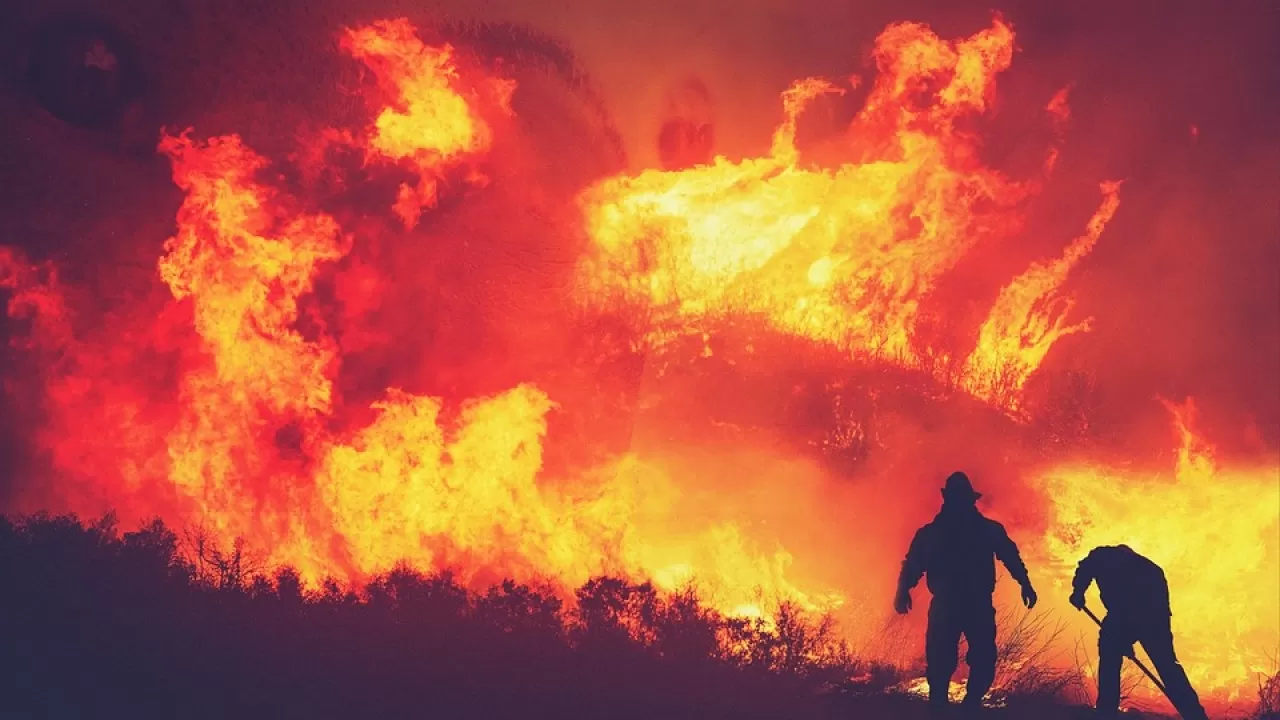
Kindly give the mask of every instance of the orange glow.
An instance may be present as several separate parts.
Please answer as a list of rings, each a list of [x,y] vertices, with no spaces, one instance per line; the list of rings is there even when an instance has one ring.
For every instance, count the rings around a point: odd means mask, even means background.
[[[1200,694],[1247,703],[1254,686],[1241,680],[1273,672],[1274,650],[1280,646],[1280,588],[1275,579],[1280,576],[1280,466],[1274,463],[1232,468],[1218,466],[1213,449],[1195,432],[1195,405],[1190,399],[1184,405],[1167,405],[1174,417],[1178,447],[1172,474],[1143,475],[1086,463],[1058,468],[1044,474],[1037,483],[1051,500],[1049,528],[1045,538],[1048,566],[1056,594],[1069,595],[1075,564],[1095,546],[1126,544],[1163,566],[1170,585],[1175,643],[1179,657]],[[1077,618],[1076,626],[1085,637],[1096,637],[1096,628],[1087,620]],[[1094,589],[1088,598],[1095,611],[1102,610]]]
[[[9,314],[32,323],[24,339],[42,363],[39,383],[46,419],[34,439],[55,473],[52,505],[87,514],[115,507],[128,522],[158,515],[176,528],[203,527],[222,545],[243,536],[267,566],[292,565],[311,586],[331,577],[354,584],[405,562],[421,570],[449,568],[475,587],[503,578],[548,583],[565,593],[598,574],[615,574],[672,592],[691,583],[724,614],[763,618],[779,599],[821,612],[841,608],[848,636],[869,636],[889,611],[889,595],[861,607],[856,601],[891,584],[900,550],[893,525],[917,499],[907,477],[820,466],[786,436],[746,462],[701,437],[684,438],[705,453],[692,461],[674,444],[602,453],[566,469],[551,460],[556,442],[586,444],[595,437],[556,436],[554,421],[572,413],[573,393],[610,398],[608,413],[636,412],[615,388],[558,386],[533,372],[469,397],[436,396],[376,373],[371,394],[344,393],[344,372],[367,361],[358,352],[392,334],[366,318],[398,310],[415,319],[437,287],[487,290],[486,256],[534,267],[521,245],[473,243],[464,230],[523,232],[502,202],[543,188],[520,188],[519,174],[472,207],[456,238],[437,197],[450,182],[483,184],[479,163],[499,165],[515,83],[470,63],[460,49],[425,44],[405,19],[342,31],[340,47],[373,75],[363,89],[374,111],[363,128],[326,128],[294,156],[305,172],[347,172],[325,164],[330,144],[357,151],[368,172],[385,172],[398,192],[346,214],[266,173],[281,169],[233,135],[199,140],[190,132],[160,141],[184,200],[157,267],[164,307],[139,306],[83,331],[84,290],[65,287],[55,271],[0,247],[0,286],[10,292]],[[637,350],[693,366],[727,325],[787,338],[798,353],[838,354],[856,369],[884,363],[948,384],[998,430],[958,430],[965,443],[1013,446],[1031,424],[1027,388],[1065,337],[1088,332],[1093,319],[1075,317],[1069,276],[1093,250],[1120,207],[1120,182],[1101,182],[1101,201],[1079,236],[1013,268],[980,269],[989,291],[969,325],[940,341],[927,332],[933,319],[961,315],[942,294],[964,262],[1021,242],[1029,203],[1040,196],[1060,154],[1051,146],[1034,177],[1017,179],[986,163],[976,123],[993,108],[997,79],[1014,61],[1014,30],[997,17],[990,28],[953,42],[914,22],[891,25],[875,41],[876,78],[835,152],[809,158],[798,118],[812,102],[852,89],[813,77],[781,91],[782,119],[764,156],[691,161],[598,179],[545,222],[586,245],[574,260],[556,257],[575,281],[571,289],[539,285],[572,322],[616,321]],[[1202,693],[1237,698],[1280,642],[1277,467],[1221,467],[1196,433],[1191,403],[1174,408],[1181,448],[1173,478],[1092,457],[1031,471],[1024,522],[1009,528],[1023,548],[1045,605],[1064,608],[1073,564],[1094,544],[1125,542],[1164,565],[1172,583],[1177,642]],[[371,245],[429,247],[476,277],[383,273]],[[915,472],[913,427],[905,420],[879,434],[853,422],[839,431],[875,447],[893,473]],[[1066,89],[1034,105],[1062,141],[1070,114]],[[396,282],[427,298],[420,306],[387,309]],[[772,360],[809,382],[804,356]],[[730,427],[717,408],[690,407],[689,414]],[[510,306],[503,321],[523,327],[532,312]],[[493,363],[519,366],[506,346],[493,348]],[[748,492],[746,471],[761,473],[764,492]],[[345,328],[324,313],[334,294]],[[408,350],[395,363],[428,365]],[[679,340],[705,340],[693,354]]]
[[[1040,365],[1052,345],[1062,337],[1089,329],[1089,320],[1067,325],[1066,317],[1075,302],[1056,293],[1072,268],[1089,253],[1119,206],[1119,183],[1105,183],[1102,187],[1104,201],[1089,223],[1085,234],[1072,241],[1061,258],[1053,262],[1035,264],[1003,289],[980,332],[977,346],[969,357],[965,377],[966,386],[977,398],[994,399],[1012,390],[1008,403],[1016,405],[1018,394],[1030,376]]]
[[[486,151],[492,143],[492,131],[462,94],[452,46],[428,47],[418,38],[416,30],[407,20],[400,19],[349,30],[341,38],[341,47],[368,67],[376,76],[382,93],[391,103],[382,108],[369,132],[367,150],[371,156],[404,163],[413,168],[418,177],[416,185],[402,184],[394,208],[397,215],[410,228],[417,224],[421,211],[435,206],[443,167],[457,162],[461,157]],[[486,78],[482,88],[499,107],[509,112],[514,82],[498,78]]]
[[[805,598],[784,580],[777,560],[754,553],[733,526],[709,528],[691,538],[636,536],[634,525],[667,509],[642,507],[634,492],[641,475],[650,496],[666,481],[660,470],[627,460],[600,470],[600,481],[579,499],[538,486],[546,416],[555,404],[539,389],[527,385],[465,405],[453,428],[441,421],[442,401],[390,389],[375,421],[347,439],[327,432],[323,419],[331,413],[332,379],[339,363],[331,341],[304,339],[295,329],[298,297],[309,290],[319,264],[341,258],[347,246],[334,220],[324,215],[289,215],[289,201],[251,179],[266,163],[231,136],[199,144],[184,138],[166,138],[161,147],[173,160],[175,181],[188,193],[175,235],[158,267],[177,300],[190,300],[207,362],[193,362],[183,378],[181,419],[167,438],[170,483],[193,504],[216,537],[267,539],[271,564],[293,564],[310,583],[329,573],[354,579],[385,572],[403,559],[423,568],[462,565],[464,576],[476,571],[524,580],[551,579],[570,589],[597,574],[614,573],[654,580],[672,590],[697,577],[722,595],[726,610],[749,606],[759,589],[768,597]],[[296,439],[282,446],[281,428],[292,428]],[[703,542],[715,549],[699,557],[692,549]]]
[[[298,318],[297,299],[310,288],[317,265],[345,254],[338,226],[324,215],[291,215],[278,209],[276,193],[251,179],[266,163],[234,137],[214,139],[201,145],[184,137],[166,137],[160,147],[173,161],[175,182],[188,193],[179,215],[179,232],[168,243],[158,270],[177,300],[189,300],[205,358],[192,358],[179,388],[182,410],[176,427],[168,435],[169,478],[180,493],[194,500],[218,537],[271,535],[281,561],[307,543],[306,532],[288,498],[254,492],[260,485],[287,485],[291,470],[272,445],[271,434],[293,422],[305,433],[332,406],[330,374],[336,359],[332,343],[307,341],[292,327]]]
[[[1070,88],[1064,88],[1054,95],[1047,107],[1047,109],[1057,122],[1064,123],[1070,119],[1070,108],[1067,101],[1069,96]]]
[[[594,252],[582,265],[583,300],[592,307],[640,307],[651,326],[648,339],[652,348],[682,334],[697,335],[724,318],[753,319],[773,330],[827,343],[857,355],[872,354],[914,367],[922,354],[951,357],[959,348],[921,348],[914,336],[921,307],[942,276],[976,245],[1009,237],[1021,228],[1020,202],[1038,191],[1038,180],[1019,184],[978,161],[979,139],[957,127],[960,119],[984,111],[993,96],[996,75],[1010,65],[1014,37],[1009,27],[999,21],[990,29],[955,43],[943,41],[922,25],[893,25],[880,36],[875,55],[881,73],[848,134],[847,162],[832,169],[804,165],[795,142],[797,116],[815,96],[843,90],[817,78],[799,82],[782,95],[786,120],[775,132],[770,156],[667,172],[654,170],[604,181],[585,196],[584,205]],[[1069,298],[1048,303],[1069,270],[1093,245],[1118,205],[1118,184],[1107,184],[1104,204],[1091,222],[1087,236],[1073,243],[1059,263],[1034,266],[1002,292],[966,365],[965,387],[978,396],[1015,410],[1018,391],[1057,339],[1088,326],[1063,324]],[[997,399],[989,377],[1009,365],[1016,375],[1011,393]],[[1056,118],[1065,118],[1065,92],[1049,105]]]
[[[168,482],[216,539],[250,538],[268,553],[268,563],[294,565],[311,584],[330,574],[356,581],[388,570],[403,560],[421,568],[460,567],[462,576],[550,579],[568,590],[604,572],[653,580],[670,591],[696,580],[719,597],[725,611],[756,612],[761,598],[795,600],[810,608],[820,607],[785,578],[786,553],[762,553],[732,524],[648,536],[642,528],[659,522],[679,495],[658,465],[625,457],[597,469],[576,483],[577,494],[539,481],[547,416],[556,403],[531,384],[466,403],[454,421],[443,421],[443,401],[389,388],[372,424],[348,434],[330,431],[334,380],[342,359],[326,334],[307,339],[297,330],[299,298],[310,291],[320,267],[344,257],[353,242],[328,215],[298,213],[299,202],[255,180],[268,163],[233,136],[198,143],[185,136],[164,138],[160,148],[172,160],[175,182],[187,195],[158,271],[178,302],[190,303],[199,344],[186,359],[180,390],[178,419],[164,440]],[[453,134],[423,139],[404,126],[412,117],[384,110],[369,148],[398,157],[426,158],[432,173],[447,159],[475,146],[467,124]],[[347,34],[348,43],[378,57],[399,48],[388,66],[409,72],[431,58],[443,68],[448,54],[416,46],[409,27],[391,22]],[[465,111],[440,85],[419,77],[414,92],[437,93],[439,104]],[[821,608],[839,601],[828,595]]]

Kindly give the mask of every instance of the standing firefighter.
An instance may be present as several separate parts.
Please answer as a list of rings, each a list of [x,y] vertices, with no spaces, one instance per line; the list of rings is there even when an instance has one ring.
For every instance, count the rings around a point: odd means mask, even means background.
[[[1179,714],[1188,720],[1204,720],[1207,716],[1174,651],[1171,629],[1171,612],[1168,585],[1163,571],[1158,565],[1124,545],[1096,547],[1078,565],[1073,581],[1072,606],[1082,610],[1086,608],[1085,592],[1096,580],[1107,614],[1102,622],[1099,640],[1099,658],[1097,712],[1102,717],[1117,716],[1120,697],[1120,674],[1123,657],[1133,657],[1134,642],[1140,642],[1151,659],[1169,697]]]
[[[965,474],[957,471],[948,477],[942,490],[943,505],[936,518],[916,532],[902,567],[895,604],[896,611],[905,615],[912,607],[910,592],[925,574],[931,597],[926,640],[927,676],[930,704],[936,707],[947,705],[950,679],[956,669],[959,639],[963,634],[969,647],[966,660],[970,670],[963,704],[977,709],[994,680],[997,655],[995,610],[992,599],[995,586],[995,558],[999,558],[1022,588],[1022,598],[1027,608],[1035,607],[1036,596],[1017,548],[1001,524],[983,516],[976,507],[977,494]]]

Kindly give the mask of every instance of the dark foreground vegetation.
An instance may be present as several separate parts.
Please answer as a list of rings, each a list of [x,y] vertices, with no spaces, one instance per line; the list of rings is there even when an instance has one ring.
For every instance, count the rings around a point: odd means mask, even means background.
[[[38,517],[0,522],[0,718],[217,718],[221,720],[360,718],[923,718],[923,703],[891,690],[901,679],[885,668],[861,666],[835,638],[830,624],[783,606],[772,625],[725,619],[701,607],[692,592],[664,598],[650,587],[602,577],[585,584],[568,605],[549,592],[507,582],[482,593],[466,592],[448,573],[426,576],[404,569],[373,580],[357,593],[331,583],[319,591],[304,591],[294,573],[254,574],[239,553],[186,542],[159,522],[119,535],[110,519],[86,525],[74,517]],[[1083,709],[1064,706],[1040,683],[993,715],[1008,717],[1086,717]]]

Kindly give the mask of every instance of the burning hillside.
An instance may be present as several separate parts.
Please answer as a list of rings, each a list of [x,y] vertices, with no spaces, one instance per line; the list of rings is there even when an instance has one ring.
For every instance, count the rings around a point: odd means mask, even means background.
[[[961,125],[994,100],[996,78],[1012,61],[1013,33],[1000,21],[992,29],[956,43],[945,42],[920,25],[896,25],[881,36],[876,53],[879,74],[862,111],[848,130],[845,161],[832,169],[802,167],[795,140],[797,117],[816,96],[843,90],[816,78],[797,83],[782,95],[787,119],[774,135],[771,156],[733,163],[726,160],[680,172],[651,171],[602,183],[586,195],[588,223],[598,254],[587,262],[584,283],[590,300],[621,298],[622,303],[640,304],[653,328],[647,336],[651,348],[677,333],[698,333],[720,317],[758,318],[768,329],[834,345],[852,355],[880,354],[917,368],[927,356],[931,369],[952,374],[973,394],[1014,411],[1020,390],[1056,340],[1088,325],[1066,321],[1070,300],[1056,295],[1070,268],[1089,251],[1118,207],[1118,183],[1103,184],[1104,201],[1084,236],[1070,244],[1061,260],[1034,266],[1004,287],[967,356],[952,348],[926,345],[916,332],[924,302],[938,282],[976,244],[1002,242],[1021,229],[1022,203],[1037,190],[1038,182],[1018,183],[983,165],[979,157],[980,138]],[[1062,94],[1049,107],[1062,113]],[[1045,160],[1046,172],[1052,169],[1055,150]]]
[[[296,128],[290,152],[269,156],[242,136],[167,131],[158,145],[184,198],[149,281],[106,303],[95,280],[9,248],[0,253],[0,286],[7,289],[23,386],[9,385],[13,404],[35,419],[31,438],[48,468],[24,504],[95,515],[114,507],[129,524],[157,515],[173,526],[198,527],[221,545],[242,537],[266,566],[293,566],[311,586],[329,578],[359,584],[404,562],[420,570],[452,568],[469,584],[545,581],[567,593],[599,574],[651,581],[667,592],[694,582],[721,613],[754,616],[780,600],[838,614],[850,639],[866,640],[883,626],[896,558],[923,504],[901,474],[942,473],[911,428],[931,413],[954,412],[975,434],[953,444],[1025,446],[1038,420],[1029,389],[1053,347],[1092,326],[1066,287],[1125,203],[1122,183],[1100,176],[1075,238],[986,288],[980,313],[963,310],[945,285],[969,258],[1015,243],[1026,232],[1029,207],[1043,197],[1070,129],[1067,91],[1043,98],[1041,121],[1055,139],[1030,178],[1015,178],[984,159],[982,121],[997,100],[997,81],[1014,60],[1014,28],[998,18],[985,31],[948,41],[919,23],[892,24],[875,43],[876,75],[844,85],[809,77],[781,92],[782,119],[767,155],[629,172],[583,170],[591,182],[539,181],[539,156],[522,118],[522,67],[393,19],[343,29],[337,44],[361,102],[350,123]],[[1192,425],[1189,405],[1171,406],[1180,435],[1178,463],[1156,470],[1126,467],[1065,435],[1059,456],[1008,449],[998,482],[1017,502],[993,508],[1063,599],[1073,562],[1093,545],[1120,540],[1162,559],[1170,574],[1183,659],[1202,693],[1233,700],[1248,692],[1280,639],[1280,595],[1264,581],[1280,572],[1274,459],[1248,466],[1215,465]],[[811,154],[799,139],[802,114],[822,97],[865,88],[865,100],[840,139]],[[748,396],[819,395],[828,409],[801,423],[752,419]],[[644,424],[678,417],[689,426],[678,442]],[[874,447],[875,459],[842,471],[833,460],[858,454],[853,446]]]

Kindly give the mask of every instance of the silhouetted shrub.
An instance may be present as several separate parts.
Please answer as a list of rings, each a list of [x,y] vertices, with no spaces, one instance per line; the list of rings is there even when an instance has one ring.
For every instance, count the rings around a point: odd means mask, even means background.
[[[308,589],[292,568],[265,568],[238,542],[223,548],[197,529],[179,535],[157,520],[120,536],[111,515],[87,525],[72,515],[0,519],[0,662],[15,671],[0,674],[0,717],[248,718],[409,716],[440,717],[768,717],[803,706],[818,687],[793,682],[821,674],[830,625],[811,624],[785,605],[775,623],[734,635],[739,621],[726,619],[699,603],[695,591],[661,594],[650,584],[609,577],[594,578],[577,590],[571,604],[553,590],[505,581],[482,592],[470,592],[448,571],[425,574],[403,565],[354,589],[330,580]],[[727,638],[761,647],[729,646]]]
[[[1280,670],[1276,670],[1269,675],[1260,679],[1258,690],[1258,706],[1253,716],[1253,720],[1280,720]]]
[[[0,718],[304,718],[416,717],[433,718],[829,718],[849,716],[851,701],[873,711],[860,717],[899,717],[914,705],[878,705],[893,682],[893,669],[856,664],[828,618],[814,618],[785,602],[767,618],[726,618],[700,603],[694,589],[662,594],[649,584],[608,577],[594,578],[567,599],[551,588],[502,582],[481,592],[468,591],[450,571],[423,573],[403,565],[354,589],[332,580],[307,588],[292,568],[265,569],[238,543],[221,548],[196,531],[178,535],[157,520],[120,536],[112,516],[87,524],[74,517],[41,515],[18,519],[0,518],[0,673]]]

